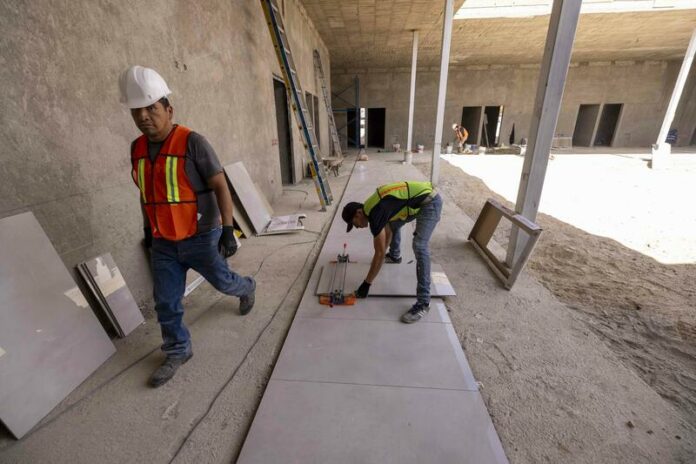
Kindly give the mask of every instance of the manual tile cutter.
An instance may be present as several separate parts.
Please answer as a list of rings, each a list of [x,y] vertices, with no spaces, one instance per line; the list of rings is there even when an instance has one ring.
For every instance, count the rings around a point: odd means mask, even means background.
[[[346,252],[346,244],[344,245],[343,253],[338,255],[333,268],[333,274],[330,283],[330,293],[320,294],[319,299],[320,304],[327,305],[331,307],[335,305],[354,305],[356,300],[354,292],[346,293],[345,289],[347,269],[349,262],[349,256]]]

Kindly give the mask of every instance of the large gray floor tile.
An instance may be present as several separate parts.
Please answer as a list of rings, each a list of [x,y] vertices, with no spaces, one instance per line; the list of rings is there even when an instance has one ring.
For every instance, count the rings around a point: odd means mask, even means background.
[[[501,444],[478,392],[365,386],[271,380],[267,388],[238,460],[238,464],[328,464],[474,464],[507,463]]]
[[[371,261],[374,251],[373,239],[371,234],[368,229],[354,229],[349,233],[345,232],[346,224],[337,214],[337,217],[340,222],[333,226],[325,241],[319,262],[325,262],[328,260],[335,260],[336,255],[343,252],[343,245],[347,243],[347,251],[352,261],[367,263]],[[404,263],[414,262],[414,254],[412,248],[413,234],[415,230],[415,223],[411,222],[403,226],[401,230],[401,255]]]
[[[356,304],[351,306],[337,306],[331,307],[319,304],[317,296],[311,295],[316,301],[309,299],[299,307],[296,318],[350,319],[378,320],[389,321],[399,321],[402,314],[410,308],[416,300],[412,297],[399,298],[389,297],[372,297],[357,300]],[[420,322],[451,323],[445,307],[440,299],[432,299],[431,304],[431,310]]]
[[[417,285],[416,268],[416,263],[407,264],[402,262],[401,264],[384,264],[370,287],[370,296],[416,296]],[[436,264],[431,264],[431,297],[452,296],[456,294],[441,266]],[[370,268],[370,263],[351,263],[347,267],[344,290],[350,292],[358,288],[367,275]],[[331,293],[331,283],[334,273],[335,263],[325,263],[316,291],[317,295]]]
[[[477,390],[476,383],[450,324],[424,323],[409,325],[393,321],[321,319],[296,319],[289,333],[271,378],[288,380],[324,381],[359,384],[470,390]]]
[[[223,167],[226,173],[234,190],[241,202],[257,234],[262,233],[271,220],[272,211],[246,170],[242,162],[236,162]]]
[[[107,311],[109,311],[115,320],[123,336],[127,335],[145,321],[135,300],[126,284],[120,271],[109,252],[95,258],[85,261],[83,265],[89,273],[92,281],[96,286],[99,294],[94,296],[98,299],[102,298],[108,306]]]
[[[32,212],[0,219],[0,419],[15,437],[20,438],[26,433],[115,352],[115,348],[70,275]]]

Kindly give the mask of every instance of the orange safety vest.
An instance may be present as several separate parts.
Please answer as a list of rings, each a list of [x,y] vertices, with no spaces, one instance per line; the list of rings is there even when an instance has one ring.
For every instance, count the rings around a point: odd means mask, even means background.
[[[134,143],[131,155],[133,179],[140,190],[142,202],[152,229],[153,237],[176,241],[188,238],[197,233],[197,196],[185,171],[187,143],[191,130],[178,124],[170,133],[153,162],[150,161],[148,150],[148,141],[145,135],[140,136]]]

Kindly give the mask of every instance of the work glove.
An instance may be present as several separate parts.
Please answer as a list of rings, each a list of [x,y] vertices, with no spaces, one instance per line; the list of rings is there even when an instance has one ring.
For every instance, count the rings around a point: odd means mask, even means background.
[[[366,298],[368,295],[371,284],[365,281],[363,281],[363,282],[357,290],[356,289],[355,296],[358,298]]]
[[[146,249],[150,249],[152,246],[153,237],[152,234],[152,229],[149,227],[145,227],[143,228],[144,236],[143,241],[143,245]]]
[[[234,232],[233,226],[223,226],[222,234],[221,235],[218,246],[219,251],[224,258],[228,258],[235,254],[238,248]]]

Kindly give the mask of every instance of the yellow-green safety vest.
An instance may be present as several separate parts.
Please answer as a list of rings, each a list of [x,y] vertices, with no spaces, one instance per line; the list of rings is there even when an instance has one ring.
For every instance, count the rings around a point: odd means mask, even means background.
[[[432,183],[421,181],[403,181],[380,186],[376,190],[364,203],[363,210],[367,217],[372,210],[384,197],[389,196],[403,200],[410,200],[419,196],[432,194],[433,190]],[[407,205],[402,208],[388,220],[390,221],[405,220],[418,214],[421,208],[413,208]]]

